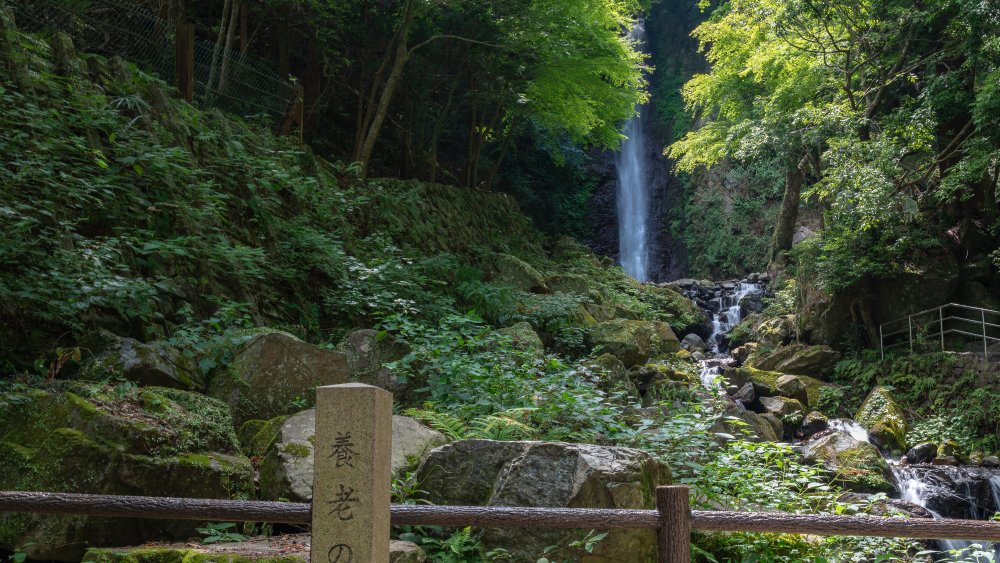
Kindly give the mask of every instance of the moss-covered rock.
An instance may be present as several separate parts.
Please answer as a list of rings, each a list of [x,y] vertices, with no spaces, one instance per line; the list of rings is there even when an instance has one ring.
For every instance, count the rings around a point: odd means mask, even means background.
[[[762,370],[779,372],[788,374],[809,376],[819,378],[825,378],[832,374],[837,362],[843,357],[840,353],[827,346],[810,346],[802,344],[791,344],[786,346],[781,346],[769,352],[753,356],[748,359],[748,365]]]
[[[410,350],[406,344],[392,336],[372,330],[367,329],[355,331],[347,335],[335,350],[345,356],[352,381],[361,382],[388,390],[394,394],[397,401],[403,400],[407,390],[406,386],[397,380],[384,365],[399,360],[406,356]]]
[[[142,343],[134,339],[121,337],[103,331],[92,338],[88,339],[87,348],[102,350],[87,361],[79,375],[80,378],[94,381],[105,381],[116,378],[122,378],[143,386],[158,386],[197,391],[204,390],[204,380],[201,372],[196,363],[178,350],[161,342]]]
[[[0,411],[5,423],[0,429],[0,490],[39,490],[61,492],[212,498],[249,497],[253,489],[250,461],[240,453],[228,411],[221,403],[193,393],[167,388],[103,387],[79,382],[25,392],[15,405],[8,403]],[[9,514],[0,516],[0,549],[30,546],[25,550],[32,559],[78,560],[87,547],[140,543],[153,539],[182,539],[192,534],[195,522]]]
[[[537,293],[549,293],[550,289],[546,285],[545,280],[541,273],[525,261],[513,255],[501,253],[493,254],[491,262],[493,272],[492,279],[497,282],[514,287],[521,290]]]
[[[958,441],[949,438],[938,445],[936,454],[938,458],[949,457],[960,461],[965,459],[965,450]]]
[[[906,451],[906,434],[908,430],[908,426],[903,409],[893,398],[889,390],[880,386],[872,390],[859,409],[855,417],[856,422],[868,430],[872,438],[881,446],[894,452],[901,453]]]
[[[635,382],[633,381],[623,363],[614,355],[605,353],[586,363],[588,369],[598,374],[597,384],[600,389],[608,393],[625,392],[629,397],[639,398],[639,390]]]
[[[820,465],[833,474],[838,482],[847,488],[858,492],[875,493],[892,491],[891,473],[887,463],[878,450],[872,444],[854,439],[849,433],[838,431],[827,431],[817,435],[805,444],[804,453],[805,461]]]
[[[660,287],[648,284],[641,287],[640,299],[651,307],[654,318],[668,322],[674,330],[678,331],[682,334],[699,329],[709,320],[704,312],[690,299],[671,286]]]
[[[314,402],[315,387],[346,383],[354,379],[347,355],[341,352],[323,349],[281,332],[272,332],[253,337],[238,350],[231,364],[223,371],[214,375],[209,387],[209,395],[229,405],[237,425],[250,420],[268,420],[278,416],[291,414]]]
[[[730,333],[730,345],[734,347],[753,342],[758,343],[768,348],[773,348],[790,342],[796,337],[796,319],[794,315],[788,315],[776,317],[765,317],[761,314],[757,313],[746,316]]]
[[[617,357],[628,367],[643,364],[652,359],[674,353],[680,350],[680,344],[673,331],[667,323],[659,321],[648,321],[616,319],[595,325],[589,336],[589,344],[597,354],[609,353]]]
[[[772,396],[779,396],[781,392],[778,387],[778,382],[785,374],[760,370],[748,367],[732,368],[724,370],[723,374],[729,384],[737,389],[741,388],[747,383],[753,383],[755,393],[757,397]],[[821,393],[824,388],[834,388],[834,385],[806,376],[794,376],[806,386],[807,405],[815,405],[819,403]]]
[[[238,436],[242,450],[248,457],[263,457],[279,437],[281,427],[289,416],[280,416],[269,420],[251,420],[244,423],[238,430]]]
[[[806,411],[805,406],[798,400],[786,397],[760,397],[758,400],[765,413],[771,414],[779,418],[785,426],[794,428],[800,425],[804,419]]]
[[[511,338],[513,347],[519,350],[530,352],[540,357],[543,356],[545,351],[543,342],[537,333],[528,322],[521,322],[501,329],[496,332]]]
[[[754,434],[758,440],[776,442],[780,441],[783,437],[783,432],[784,426],[778,417],[773,416],[769,417],[750,411],[745,411],[740,416],[741,419],[748,423]]]
[[[808,394],[808,389],[806,385],[799,376],[789,375],[785,374],[778,378],[775,383],[776,390],[780,396],[787,397],[794,399],[805,405],[809,405]]]
[[[567,293],[585,296],[589,295],[594,284],[588,276],[582,274],[570,273],[561,273],[545,278],[544,283],[552,292]]]
[[[797,438],[805,439],[825,430],[829,427],[829,418],[825,415],[817,411],[811,411],[805,418],[800,428],[796,433]]]

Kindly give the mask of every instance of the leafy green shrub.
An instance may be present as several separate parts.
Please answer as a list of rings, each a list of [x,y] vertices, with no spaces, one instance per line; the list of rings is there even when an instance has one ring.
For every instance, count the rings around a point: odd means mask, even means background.
[[[532,352],[515,348],[511,337],[498,333],[475,316],[448,316],[436,327],[426,326],[396,315],[383,321],[382,329],[407,342],[412,350],[406,357],[388,366],[398,378],[412,382],[417,400],[429,402],[430,407],[425,409],[447,414],[465,425],[464,429],[446,423],[458,434],[466,435],[472,429],[481,435],[517,436],[524,437],[531,435],[552,439],[584,441],[614,434],[624,428],[621,397],[610,396],[598,387],[597,376],[582,365],[571,366],[552,356],[542,359]]]

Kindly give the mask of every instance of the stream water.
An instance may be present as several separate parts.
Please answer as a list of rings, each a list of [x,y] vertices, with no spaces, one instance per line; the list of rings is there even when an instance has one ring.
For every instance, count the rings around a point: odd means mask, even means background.
[[[641,115],[637,115],[627,122],[623,131],[625,137],[620,152],[616,154],[615,162],[618,176],[617,201],[619,244],[619,261],[624,270],[635,279],[641,282],[649,281],[650,277],[649,235],[650,209],[650,192],[648,152],[646,145],[647,141]],[[630,31],[629,38],[641,43],[645,44],[645,23],[639,20]],[[647,107],[636,108],[641,114]]]
[[[886,456],[900,498],[923,508],[937,519],[956,518],[985,520],[1000,512],[1000,470],[969,466],[906,464],[899,459]],[[760,303],[764,293],[763,285],[745,282],[717,284],[714,290],[689,289],[684,292],[711,315],[712,332],[705,343],[707,355],[701,362],[701,380],[708,387],[720,386],[719,376],[724,368],[735,363],[730,353],[728,337],[733,328],[742,321],[746,312]],[[1000,542],[995,543],[942,539],[936,541],[938,550],[957,553],[955,555],[944,553],[937,557],[937,561],[988,562],[1000,562]],[[829,428],[850,434],[856,440],[872,443],[869,432],[854,420],[836,419],[830,421]]]
[[[763,285],[744,281],[719,284],[706,308],[711,315],[711,333],[705,342],[708,354],[701,362],[700,376],[702,383],[708,387],[719,386],[718,378],[723,368],[732,364],[733,360],[729,352],[728,335],[742,320],[746,311],[750,309],[747,300],[759,304],[764,294]],[[688,297],[694,297],[689,292]]]

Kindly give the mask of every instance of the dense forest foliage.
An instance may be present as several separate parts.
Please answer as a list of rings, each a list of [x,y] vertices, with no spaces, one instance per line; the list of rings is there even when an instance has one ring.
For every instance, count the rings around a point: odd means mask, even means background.
[[[880,324],[952,301],[1000,311],[1000,6],[993,0],[700,0],[0,0],[0,460],[0,489],[311,502],[314,387],[357,380],[391,390],[397,418],[434,437],[403,456],[391,483],[394,503],[495,504],[653,508],[652,486],[687,484],[694,509],[901,517],[991,518],[1000,513],[1000,353],[985,314],[974,335],[936,335],[923,324],[882,355]],[[242,523],[184,523],[0,514],[0,558],[36,560],[154,563],[215,560],[208,546],[307,532],[300,528]],[[655,555],[654,537],[638,531],[513,532],[406,525],[391,532],[433,561],[644,561]],[[996,548],[894,539],[695,532],[692,561],[988,561]],[[615,215],[614,157],[625,121],[645,118],[657,148],[655,225],[673,277],[641,284],[615,264],[606,230]],[[112,29],[125,8],[157,21],[168,52],[185,21],[211,53],[208,94],[186,102],[172,71],[79,39],[90,28]],[[301,136],[270,115],[234,115],[218,104],[243,57],[252,58],[303,93]],[[649,33],[645,45],[628,38],[639,20]],[[302,560],[287,552],[257,561]]]

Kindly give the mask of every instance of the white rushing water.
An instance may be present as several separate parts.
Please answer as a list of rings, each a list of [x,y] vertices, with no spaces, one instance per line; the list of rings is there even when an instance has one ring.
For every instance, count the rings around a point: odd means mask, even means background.
[[[912,466],[902,465],[891,460],[890,465],[901,499],[923,507],[936,519],[947,519],[943,515],[929,507],[931,496],[936,486],[940,496],[942,483],[936,484],[918,469]],[[965,540],[938,539],[937,543],[940,550],[953,553],[935,559],[939,561],[952,561],[964,563],[974,562],[981,563],[1000,561],[1000,544],[982,541],[978,542]],[[958,490],[952,489],[949,495],[968,505],[973,516],[979,519],[987,519],[992,515],[984,512],[976,504],[976,499],[971,490]],[[1000,476],[994,476],[989,481],[995,506],[1000,507]],[[955,468],[956,472],[961,468]]]
[[[714,314],[712,320],[712,333],[706,343],[713,353],[718,354],[726,337],[731,330],[742,321],[743,316],[742,309],[742,301],[749,296],[764,291],[760,285],[748,283],[739,283],[732,292],[725,293],[721,299],[719,312]]]
[[[833,429],[845,432],[851,435],[856,440],[863,442],[871,442],[869,433],[866,429],[856,422],[852,420],[838,419],[834,419],[829,422],[829,427]]]
[[[708,350],[712,353],[712,357],[704,359],[701,363],[700,379],[706,388],[721,388],[719,377],[724,367],[733,363],[732,357],[728,353],[723,351],[724,345],[731,330],[742,321],[743,315],[742,301],[750,296],[763,294],[763,288],[760,284],[738,283],[729,290],[724,290],[719,301],[719,311],[712,314],[712,331],[706,343]]]
[[[617,197],[618,226],[619,230],[619,260],[624,270],[638,281],[649,281],[649,243],[648,238],[650,205],[649,170],[647,143],[641,115],[637,115],[628,121],[623,131],[626,138],[615,160],[618,178]],[[638,21],[630,32],[630,38],[640,43],[645,43],[645,30],[643,21]]]

